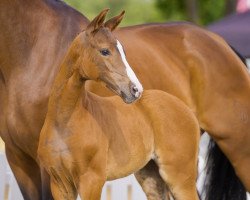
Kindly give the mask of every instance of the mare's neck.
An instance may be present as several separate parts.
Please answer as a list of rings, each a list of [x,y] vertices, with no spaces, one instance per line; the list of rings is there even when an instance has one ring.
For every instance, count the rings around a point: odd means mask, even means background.
[[[33,71],[37,69],[34,73],[41,70],[41,66],[45,69],[57,68],[61,59],[69,45],[78,32],[79,32],[87,25],[88,21],[85,17],[62,2],[54,0],[0,0],[0,25],[1,29],[0,40],[0,71],[6,80],[7,81],[12,71],[14,72],[18,71],[29,72]]]

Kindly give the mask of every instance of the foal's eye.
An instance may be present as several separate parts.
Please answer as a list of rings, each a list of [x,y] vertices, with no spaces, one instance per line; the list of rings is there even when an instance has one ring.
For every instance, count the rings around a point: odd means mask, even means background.
[[[109,50],[107,49],[104,49],[100,50],[100,53],[104,56],[109,56],[111,54]]]

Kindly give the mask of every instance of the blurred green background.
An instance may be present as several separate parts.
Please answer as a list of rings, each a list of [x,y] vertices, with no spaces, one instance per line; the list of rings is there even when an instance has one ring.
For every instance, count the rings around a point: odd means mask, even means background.
[[[178,21],[180,20],[191,21],[201,25],[206,25],[222,17],[235,11],[236,0],[63,0],[67,3],[81,12],[87,17],[91,19],[97,15],[99,11],[105,8],[110,8],[110,15],[112,16],[117,14],[124,9],[126,12],[126,16],[123,21],[122,26],[131,25],[143,23],[155,22]]]

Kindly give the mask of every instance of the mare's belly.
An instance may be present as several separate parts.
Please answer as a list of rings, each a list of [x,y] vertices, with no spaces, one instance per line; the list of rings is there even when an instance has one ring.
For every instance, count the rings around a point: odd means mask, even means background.
[[[110,143],[108,155],[108,161],[107,172],[108,180],[111,180],[119,178],[124,177],[137,171],[147,164],[147,163],[152,157],[154,149],[154,134],[152,129],[148,123],[144,123],[136,121],[133,127],[129,128],[122,132],[122,134],[117,134],[115,138]]]

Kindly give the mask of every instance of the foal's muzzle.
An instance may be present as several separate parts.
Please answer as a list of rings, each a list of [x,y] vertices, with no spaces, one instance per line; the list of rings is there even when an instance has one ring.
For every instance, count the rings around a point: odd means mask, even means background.
[[[141,92],[139,92],[139,89],[134,85],[132,85],[131,88],[131,93],[134,97],[139,98],[141,96]]]
[[[103,79],[105,78],[101,79],[106,85],[106,87],[121,97],[125,103],[129,104],[132,103],[140,98],[142,94],[143,90],[142,86],[141,85],[137,85],[130,81],[131,80],[119,81],[114,81],[114,78],[112,82],[111,80],[113,79]]]
[[[130,88],[131,94],[136,98],[140,98],[142,93],[142,91],[140,91],[138,87],[136,87],[133,83]]]
[[[132,103],[140,98],[142,94],[142,90],[141,92],[140,88],[136,87],[136,85],[132,83],[131,83],[128,89],[124,88],[123,89],[122,91],[121,89],[121,95],[120,95],[124,102],[128,104]]]

